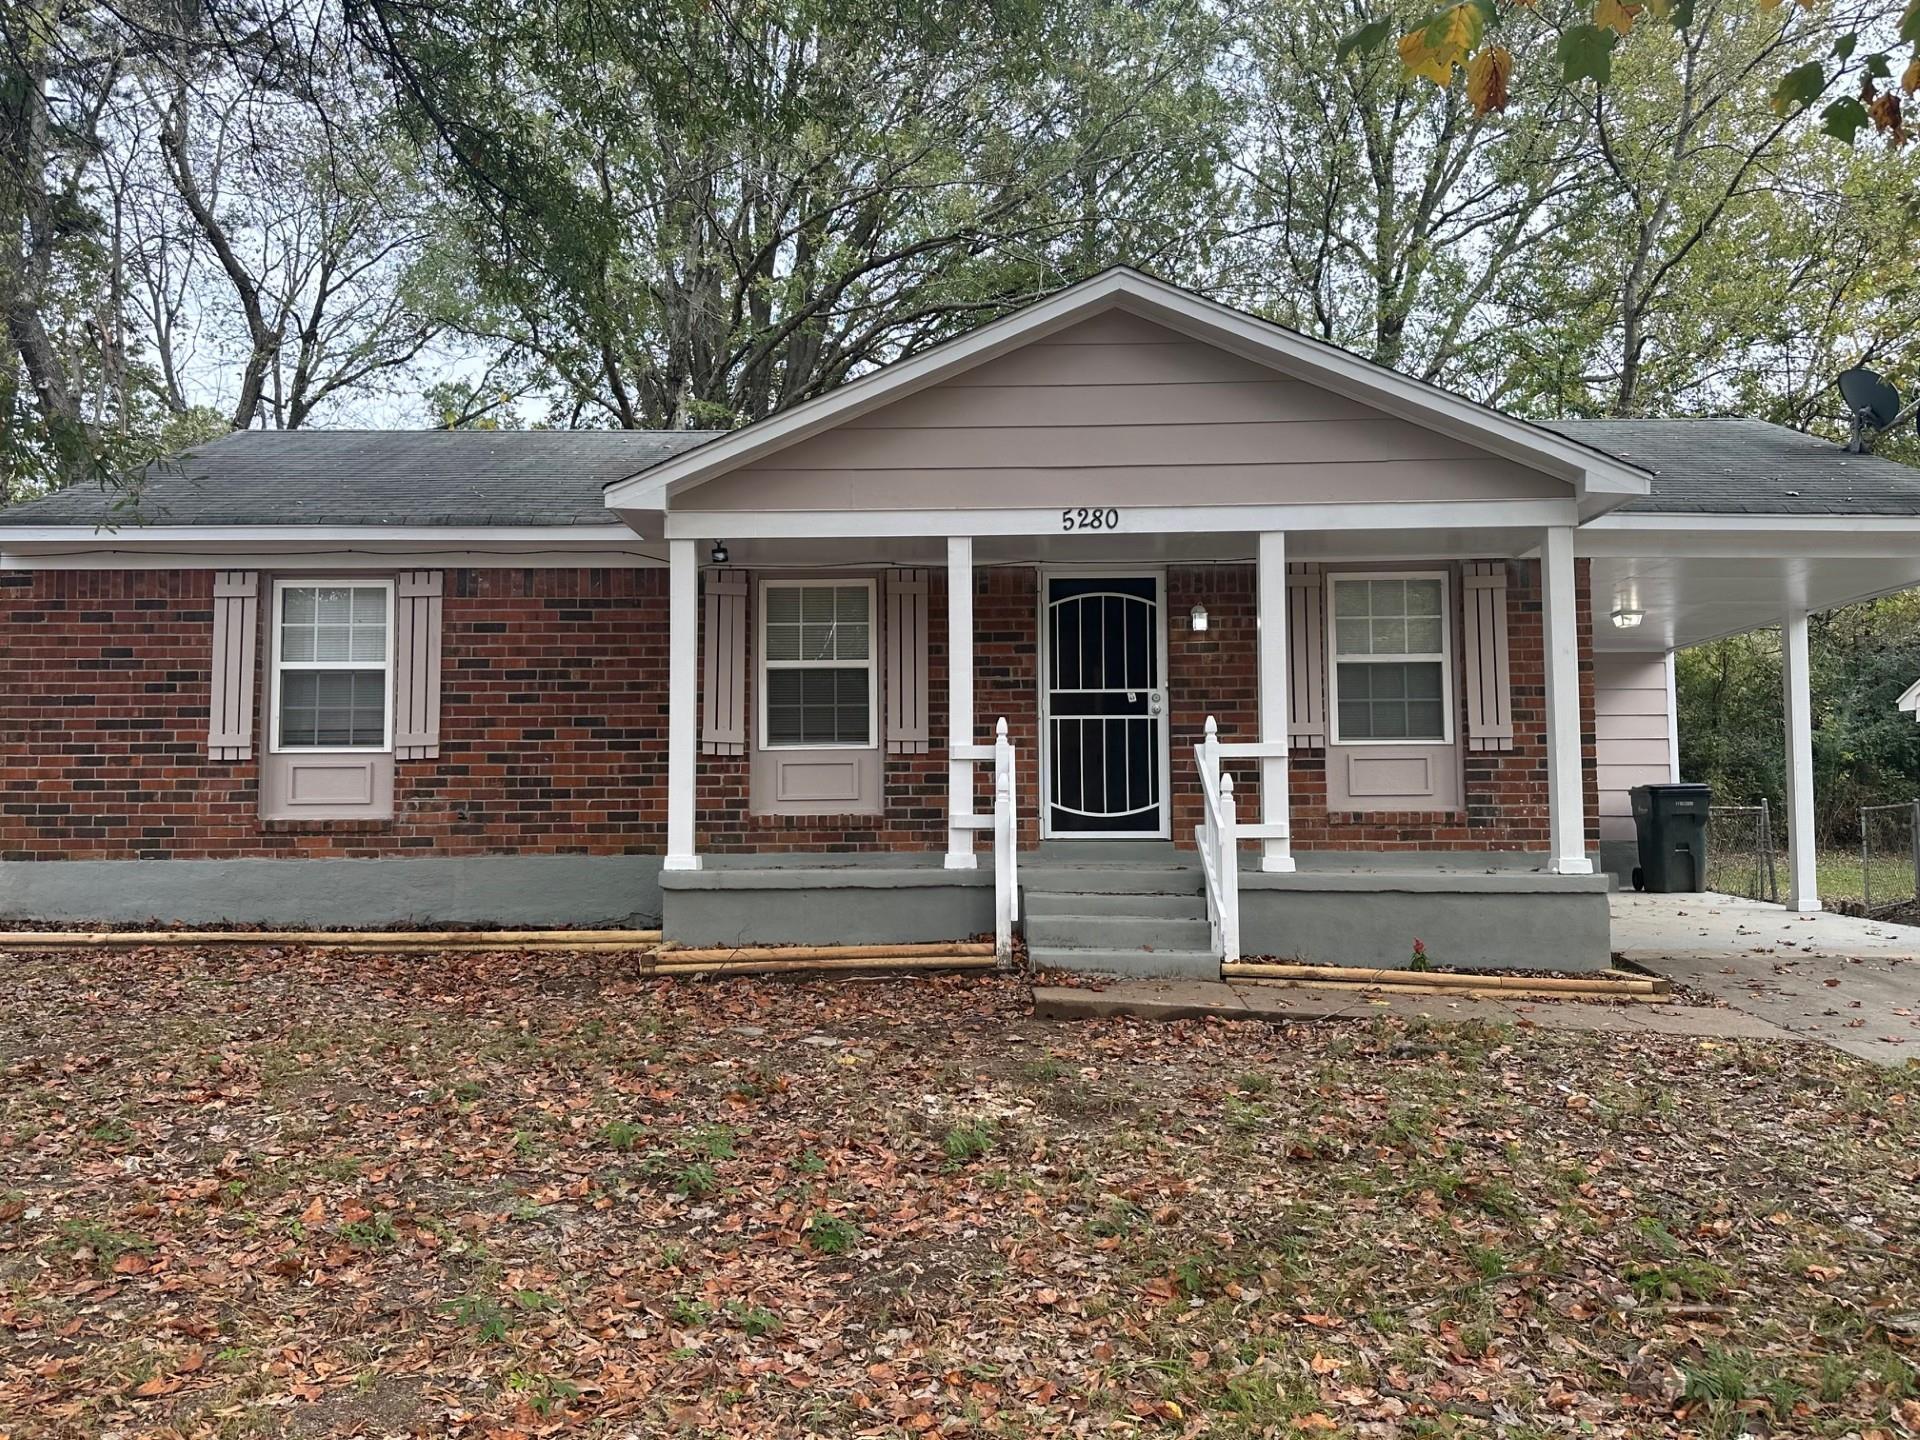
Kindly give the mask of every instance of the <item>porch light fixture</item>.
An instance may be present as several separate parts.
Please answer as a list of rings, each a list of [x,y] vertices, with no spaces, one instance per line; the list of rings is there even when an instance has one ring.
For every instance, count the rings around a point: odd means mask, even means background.
[[[1614,610],[1611,614],[1611,620],[1616,628],[1629,629],[1639,626],[1644,618],[1644,612],[1637,608],[1622,607]]]
[[[714,541],[711,547],[710,554],[710,562],[715,565],[724,565],[728,563],[729,553],[725,543],[721,541]]]
[[[1192,608],[1190,614],[1190,629],[1194,632],[1206,632],[1209,627],[1209,615],[1204,605],[1195,604]]]

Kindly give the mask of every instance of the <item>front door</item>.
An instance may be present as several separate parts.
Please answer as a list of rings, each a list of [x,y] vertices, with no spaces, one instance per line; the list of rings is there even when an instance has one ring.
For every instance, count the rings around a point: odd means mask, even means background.
[[[1051,836],[1112,837],[1165,837],[1168,833],[1163,579],[1155,576],[1047,575],[1042,612],[1045,832]]]

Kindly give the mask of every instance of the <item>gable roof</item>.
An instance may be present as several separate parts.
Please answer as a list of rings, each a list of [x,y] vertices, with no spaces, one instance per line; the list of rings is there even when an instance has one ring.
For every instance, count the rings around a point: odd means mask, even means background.
[[[1644,496],[1651,479],[1639,466],[1568,436],[1517,418],[1297,332],[1125,267],[1114,267],[924,352],[891,364],[829,392],[608,486],[606,504],[628,516],[670,509],[673,497],[712,479],[1100,313],[1117,308],[1567,481],[1581,499],[1583,515],[1617,507],[1620,497]]]
[[[233,433],[136,471],[123,490],[79,485],[0,512],[0,522],[10,525],[231,526],[605,526],[617,523],[603,505],[602,486],[724,433],[707,431],[405,431],[247,430]],[[137,493],[138,507],[115,506]]]
[[[1546,427],[1644,467],[1654,475],[1650,493],[1621,507],[1627,513],[1805,516],[1920,516],[1920,469],[1870,454],[1854,454],[1828,440],[1757,420],[1731,418],[1547,421]]]

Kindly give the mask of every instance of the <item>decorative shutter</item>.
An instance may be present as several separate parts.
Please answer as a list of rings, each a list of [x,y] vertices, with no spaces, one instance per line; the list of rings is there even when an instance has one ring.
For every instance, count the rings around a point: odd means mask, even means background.
[[[1320,565],[1311,563],[1289,565],[1288,590],[1289,745],[1293,747],[1323,747],[1327,744],[1325,591]]]
[[[208,758],[218,761],[244,761],[252,758],[255,659],[258,633],[259,573],[247,571],[216,571],[213,584],[213,626]]]
[[[740,755],[746,749],[746,678],[748,573],[740,570],[710,570],[705,573],[702,720],[702,751],[714,755]]]
[[[1467,743],[1470,750],[1505,751],[1513,749],[1512,707],[1507,616],[1507,566],[1501,562],[1473,562],[1466,565],[1463,580],[1464,683],[1468,710]]]
[[[925,568],[888,571],[885,581],[886,676],[887,695],[887,750],[896,754],[925,754],[929,748],[928,655],[929,572]]]
[[[438,759],[442,652],[443,571],[406,571],[398,574],[395,593],[394,738],[396,760]]]

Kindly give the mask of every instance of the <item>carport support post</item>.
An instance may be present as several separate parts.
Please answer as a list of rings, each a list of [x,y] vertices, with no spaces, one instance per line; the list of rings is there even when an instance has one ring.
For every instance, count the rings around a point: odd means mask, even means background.
[[[1577,619],[1577,594],[1572,527],[1558,526],[1543,530],[1540,555],[1545,659],[1546,740],[1548,754],[1550,870],[1563,874],[1592,874],[1592,864],[1586,852]]]
[[[971,821],[974,814],[972,761],[952,757],[953,748],[975,744],[974,703],[974,637],[972,537],[951,537],[947,540],[949,747],[949,822],[945,869],[973,869],[977,867]]]
[[[1262,840],[1262,871],[1290,873],[1296,869],[1290,846],[1288,761],[1285,754],[1289,736],[1288,654],[1288,584],[1285,532],[1261,532],[1258,542],[1258,678],[1260,742],[1279,747],[1279,753],[1261,757],[1261,825],[1280,828],[1280,834],[1270,833]]]
[[[667,778],[667,846],[662,868],[674,871],[693,871],[702,868],[695,841],[695,812],[698,688],[698,616],[699,586],[696,541],[675,539],[669,541],[669,664]]]
[[[1786,747],[1786,787],[1788,818],[1788,907],[1801,914],[1811,914],[1822,909],[1817,893],[1808,634],[1807,613],[1801,609],[1787,612],[1782,623],[1782,668]]]

